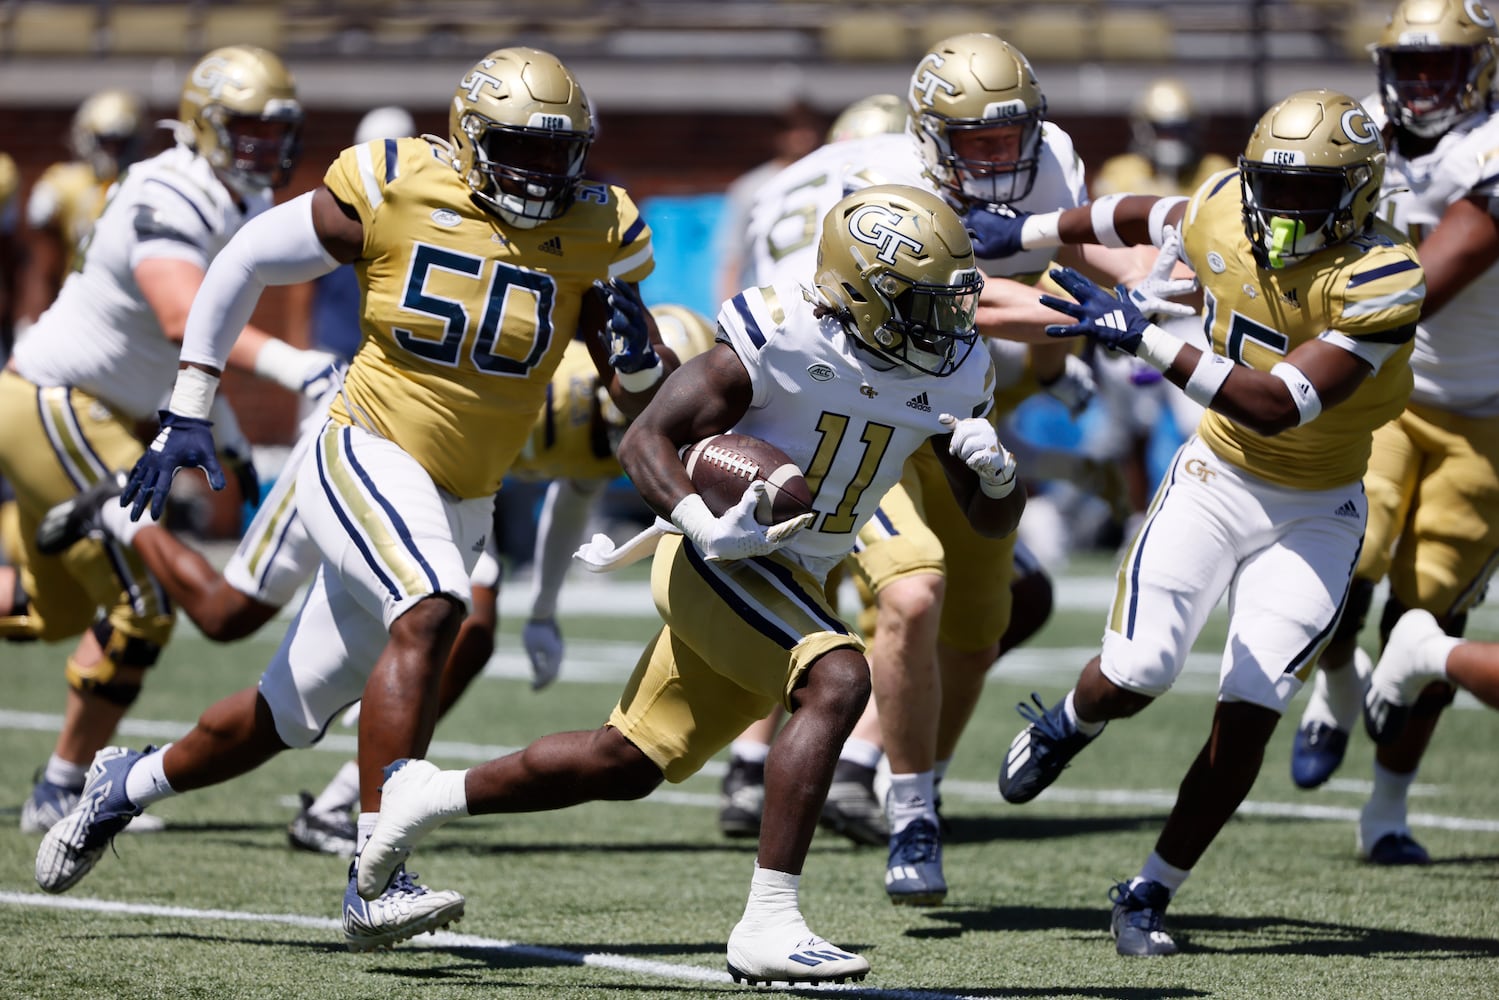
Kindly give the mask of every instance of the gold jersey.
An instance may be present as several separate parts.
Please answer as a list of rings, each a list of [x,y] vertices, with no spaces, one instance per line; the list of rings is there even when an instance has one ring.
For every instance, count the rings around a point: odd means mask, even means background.
[[[1094,198],[1110,194],[1139,194],[1163,196],[1190,195],[1212,176],[1233,166],[1229,160],[1217,154],[1208,154],[1202,157],[1191,174],[1180,182],[1170,175],[1158,176],[1150,159],[1135,153],[1124,153],[1111,158],[1104,163],[1090,184]]]
[[[422,465],[440,488],[463,500],[494,494],[525,443],[546,396],[548,384],[576,330],[583,297],[595,279],[643,280],[654,267],[650,229],[623,188],[582,181],[575,202],[563,216],[531,229],[512,228],[477,205],[453,167],[445,145],[421,138],[375,141],[344,150],[323,178],[331,193],[357,213],[364,227],[364,250],[354,266],[360,282],[362,342],[347,375],[344,394],[329,411],[336,422],[362,426],[396,443]]]
[[[1378,220],[1369,231],[1279,270],[1258,267],[1243,225],[1241,190],[1237,170],[1217,174],[1191,198],[1183,224],[1183,251],[1205,290],[1205,326],[1214,351],[1238,363],[1266,372],[1302,343],[1332,334],[1375,345],[1402,344],[1349,398],[1306,424],[1272,436],[1261,435],[1209,409],[1202,418],[1198,432],[1216,454],[1262,480],[1296,489],[1329,489],[1362,479],[1368,462],[1373,431],[1402,412],[1413,385],[1409,362],[1415,326],[1425,294],[1424,277],[1415,248],[1404,234]]]
[[[27,225],[34,229],[51,229],[58,233],[69,252],[75,251],[89,234],[103,207],[108,185],[99,183],[90,164],[79,162],[55,163],[46,169],[33,186],[27,205]]]
[[[510,473],[518,479],[537,481],[563,478],[581,480],[612,478],[621,474],[621,468],[610,446],[608,430],[599,401],[599,379],[585,342],[576,339],[569,344],[545,394],[544,405]]]

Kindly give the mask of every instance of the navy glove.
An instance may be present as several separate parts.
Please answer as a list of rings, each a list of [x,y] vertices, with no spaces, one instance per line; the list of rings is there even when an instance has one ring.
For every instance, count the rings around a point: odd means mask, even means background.
[[[647,371],[660,363],[650,341],[645,309],[636,289],[617,279],[612,279],[607,282],[595,281],[594,286],[603,297],[609,313],[606,326],[609,350],[609,364],[619,373],[634,373]]]
[[[186,417],[164,410],[159,412],[161,430],[131,472],[120,499],[121,506],[131,506],[130,520],[138,520],[148,501],[154,518],[160,518],[174,477],[182,468],[197,467],[204,471],[212,490],[222,490],[225,485],[225,478],[217,460],[210,421],[200,418]]]
[[[968,209],[963,218],[964,225],[971,239],[976,257],[984,259],[993,259],[1009,257],[1022,251],[1022,231],[1025,220],[1030,217],[1031,213],[1017,211],[1005,205],[989,204],[978,204]]]
[[[1150,321],[1136,307],[1123,287],[1119,287],[1117,296],[1102,288],[1076,270],[1064,267],[1051,270],[1051,277],[1066,291],[1075,298],[1075,302],[1043,294],[1039,298],[1043,305],[1073,317],[1079,321],[1072,325],[1047,325],[1045,332],[1052,337],[1086,336],[1091,340],[1113,350],[1135,355]]]

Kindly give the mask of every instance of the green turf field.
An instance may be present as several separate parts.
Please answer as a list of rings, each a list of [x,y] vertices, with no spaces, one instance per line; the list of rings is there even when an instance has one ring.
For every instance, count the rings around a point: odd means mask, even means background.
[[[1034,644],[998,667],[946,785],[948,901],[940,909],[895,909],[883,894],[884,853],[819,834],[803,880],[803,910],[816,931],[867,956],[874,971],[854,996],[1157,998],[1495,998],[1499,983],[1499,718],[1464,698],[1443,722],[1412,799],[1413,827],[1437,862],[1426,870],[1377,870],[1353,856],[1354,819],[1365,794],[1372,752],[1360,733],[1331,788],[1302,793],[1288,779],[1289,742],[1300,699],[1275,739],[1256,789],[1174,901],[1168,920],[1185,953],[1165,960],[1117,958],[1108,936],[1108,887],[1136,872],[1209,725],[1221,625],[1215,621],[1178,688],[1135,720],[1115,724],[1042,799],[1021,808],[1003,804],[993,784],[999,758],[1020,724],[1012,705],[1036,689],[1048,703],[1066,691],[1101,632],[1099,597],[1109,586],[1100,563],[1077,567],[1059,585],[1059,612]],[[744,903],[754,846],[720,839],[713,824],[721,763],[643,803],[592,805],[562,813],[463,820],[438,831],[412,859],[424,882],[467,894],[467,916],[454,933],[426,936],[372,956],[345,952],[337,921],[346,868],[338,859],[289,852],[284,835],[298,789],[318,789],[353,750],[352,732],[335,728],[319,750],[289,753],[248,777],[158,805],[164,832],[123,835],[93,873],[65,897],[43,895],[31,878],[36,839],[15,831],[18,807],[51,747],[62,703],[62,647],[0,646],[0,938],[0,998],[69,998],[423,998],[685,997],[740,992],[724,971],[724,942]],[[562,682],[538,695],[524,682],[516,616],[506,616],[498,663],[440,728],[430,756],[444,766],[464,766],[558,728],[591,728],[603,720],[640,643],[654,628],[648,608],[590,598],[564,603],[563,626],[570,644]],[[217,648],[184,628],[158,667],[121,740],[137,746],[181,733],[211,700],[253,682],[283,627],[274,624],[258,640]],[[1476,615],[1473,635],[1499,638],[1499,613]],[[607,614],[566,613],[582,604]]]

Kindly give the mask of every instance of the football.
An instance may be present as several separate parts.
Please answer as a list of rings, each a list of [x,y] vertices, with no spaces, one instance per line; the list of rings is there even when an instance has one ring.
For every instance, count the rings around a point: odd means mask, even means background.
[[[812,494],[801,470],[783,450],[763,440],[749,435],[726,433],[706,438],[684,449],[681,456],[687,475],[711,512],[718,517],[738,502],[753,480],[764,480],[767,485],[766,493],[756,511],[756,520],[765,525],[777,524],[812,510]]]

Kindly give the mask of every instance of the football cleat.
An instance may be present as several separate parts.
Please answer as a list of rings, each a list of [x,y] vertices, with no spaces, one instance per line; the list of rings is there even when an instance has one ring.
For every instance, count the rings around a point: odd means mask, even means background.
[[[1053,783],[1070,762],[1094,737],[1087,736],[1069,726],[1063,710],[1064,700],[1047,709],[1037,693],[1032,692],[1035,707],[1022,703],[1017,705],[1017,712],[1031,723],[1012,740],[998,780],[999,790],[1006,801],[1016,804],[1029,802]]]
[[[942,868],[942,848],[938,826],[930,820],[917,819],[889,838],[889,853],[885,878],[886,892],[895,905],[929,906],[940,905],[948,891]]]
[[[724,836],[732,838],[753,838],[759,835],[764,802],[764,762],[750,762],[735,758],[731,760],[722,782],[718,827]]]
[[[1178,950],[1176,943],[1164,927],[1164,914],[1172,896],[1166,886],[1154,881],[1143,880],[1134,885],[1124,882],[1117,883],[1110,891],[1110,899],[1114,904],[1111,917],[1111,934],[1115,941],[1117,954],[1124,956],[1159,956],[1175,954]]]
[[[1406,612],[1395,625],[1366,688],[1363,706],[1363,716],[1367,734],[1376,744],[1383,745],[1393,742],[1403,730],[1410,715],[1411,709],[1425,685],[1442,677],[1441,664],[1429,664],[1430,657],[1422,655],[1422,643],[1446,636],[1436,619],[1429,612],[1418,609]]]
[[[1327,781],[1342,763],[1348,744],[1349,732],[1322,722],[1313,722],[1298,729],[1294,738],[1290,765],[1293,782],[1302,789],[1314,789]]]
[[[1300,788],[1313,789],[1325,783],[1341,765],[1346,753],[1349,735],[1353,727],[1372,665],[1367,654],[1361,648],[1355,650],[1352,663],[1336,670],[1319,669],[1316,673],[1309,698],[1293,742],[1290,770],[1293,781]]]
[[[359,855],[358,891],[365,900],[377,900],[390,892],[390,884],[418,841],[454,816],[427,794],[429,782],[443,772],[427,760],[402,758],[385,767],[379,819]]]
[[[321,813],[312,811],[314,797],[306,791],[300,791],[301,809],[287,828],[288,842],[292,848],[315,853],[322,853],[351,858],[357,850],[357,827],[351,816],[345,812]]]
[[[403,865],[397,865],[378,897],[368,900],[362,898],[358,888],[359,862],[357,858],[351,865],[343,905],[342,921],[346,945],[351,951],[362,952],[391,947],[420,933],[437,931],[460,919],[464,913],[465,899],[460,893],[450,890],[433,890],[418,884],[414,873],[408,874]]]
[[[749,926],[743,918],[731,933],[727,949],[727,968],[734,982],[755,986],[840,983],[863,980],[869,971],[869,963],[861,957],[834,946],[810,930],[798,914],[794,921],[771,928]]]
[[[101,537],[105,534],[99,518],[99,510],[105,502],[119,496],[126,484],[126,473],[121,470],[107,475],[91,486],[72,497],[50,508],[44,515],[36,531],[37,550],[45,555],[54,555],[65,551],[84,538]]]
[[[22,807],[20,815],[20,831],[25,834],[45,834],[75,808],[82,794],[82,788],[74,789],[55,784],[38,776],[28,798]]]
[[[1428,851],[1414,839],[1408,831],[1393,831],[1379,836],[1367,850],[1360,850],[1361,856],[1370,863],[1385,866],[1423,866],[1432,863]]]
[[[876,769],[840,759],[836,765],[831,786],[821,811],[820,825],[847,838],[857,844],[869,846],[882,846],[889,840],[889,825],[880,800],[875,797],[873,787]]]
[[[89,769],[84,789],[75,808],[48,831],[38,849],[35,861],[35,878],[40,888],[51,893],[65,892],[85,876],[95,865],[111,842],[142,810],[130,802],[125,793],[126,776],[134,763],[155,748],[140,752],[121,747],[107,747],[99,751]]]

